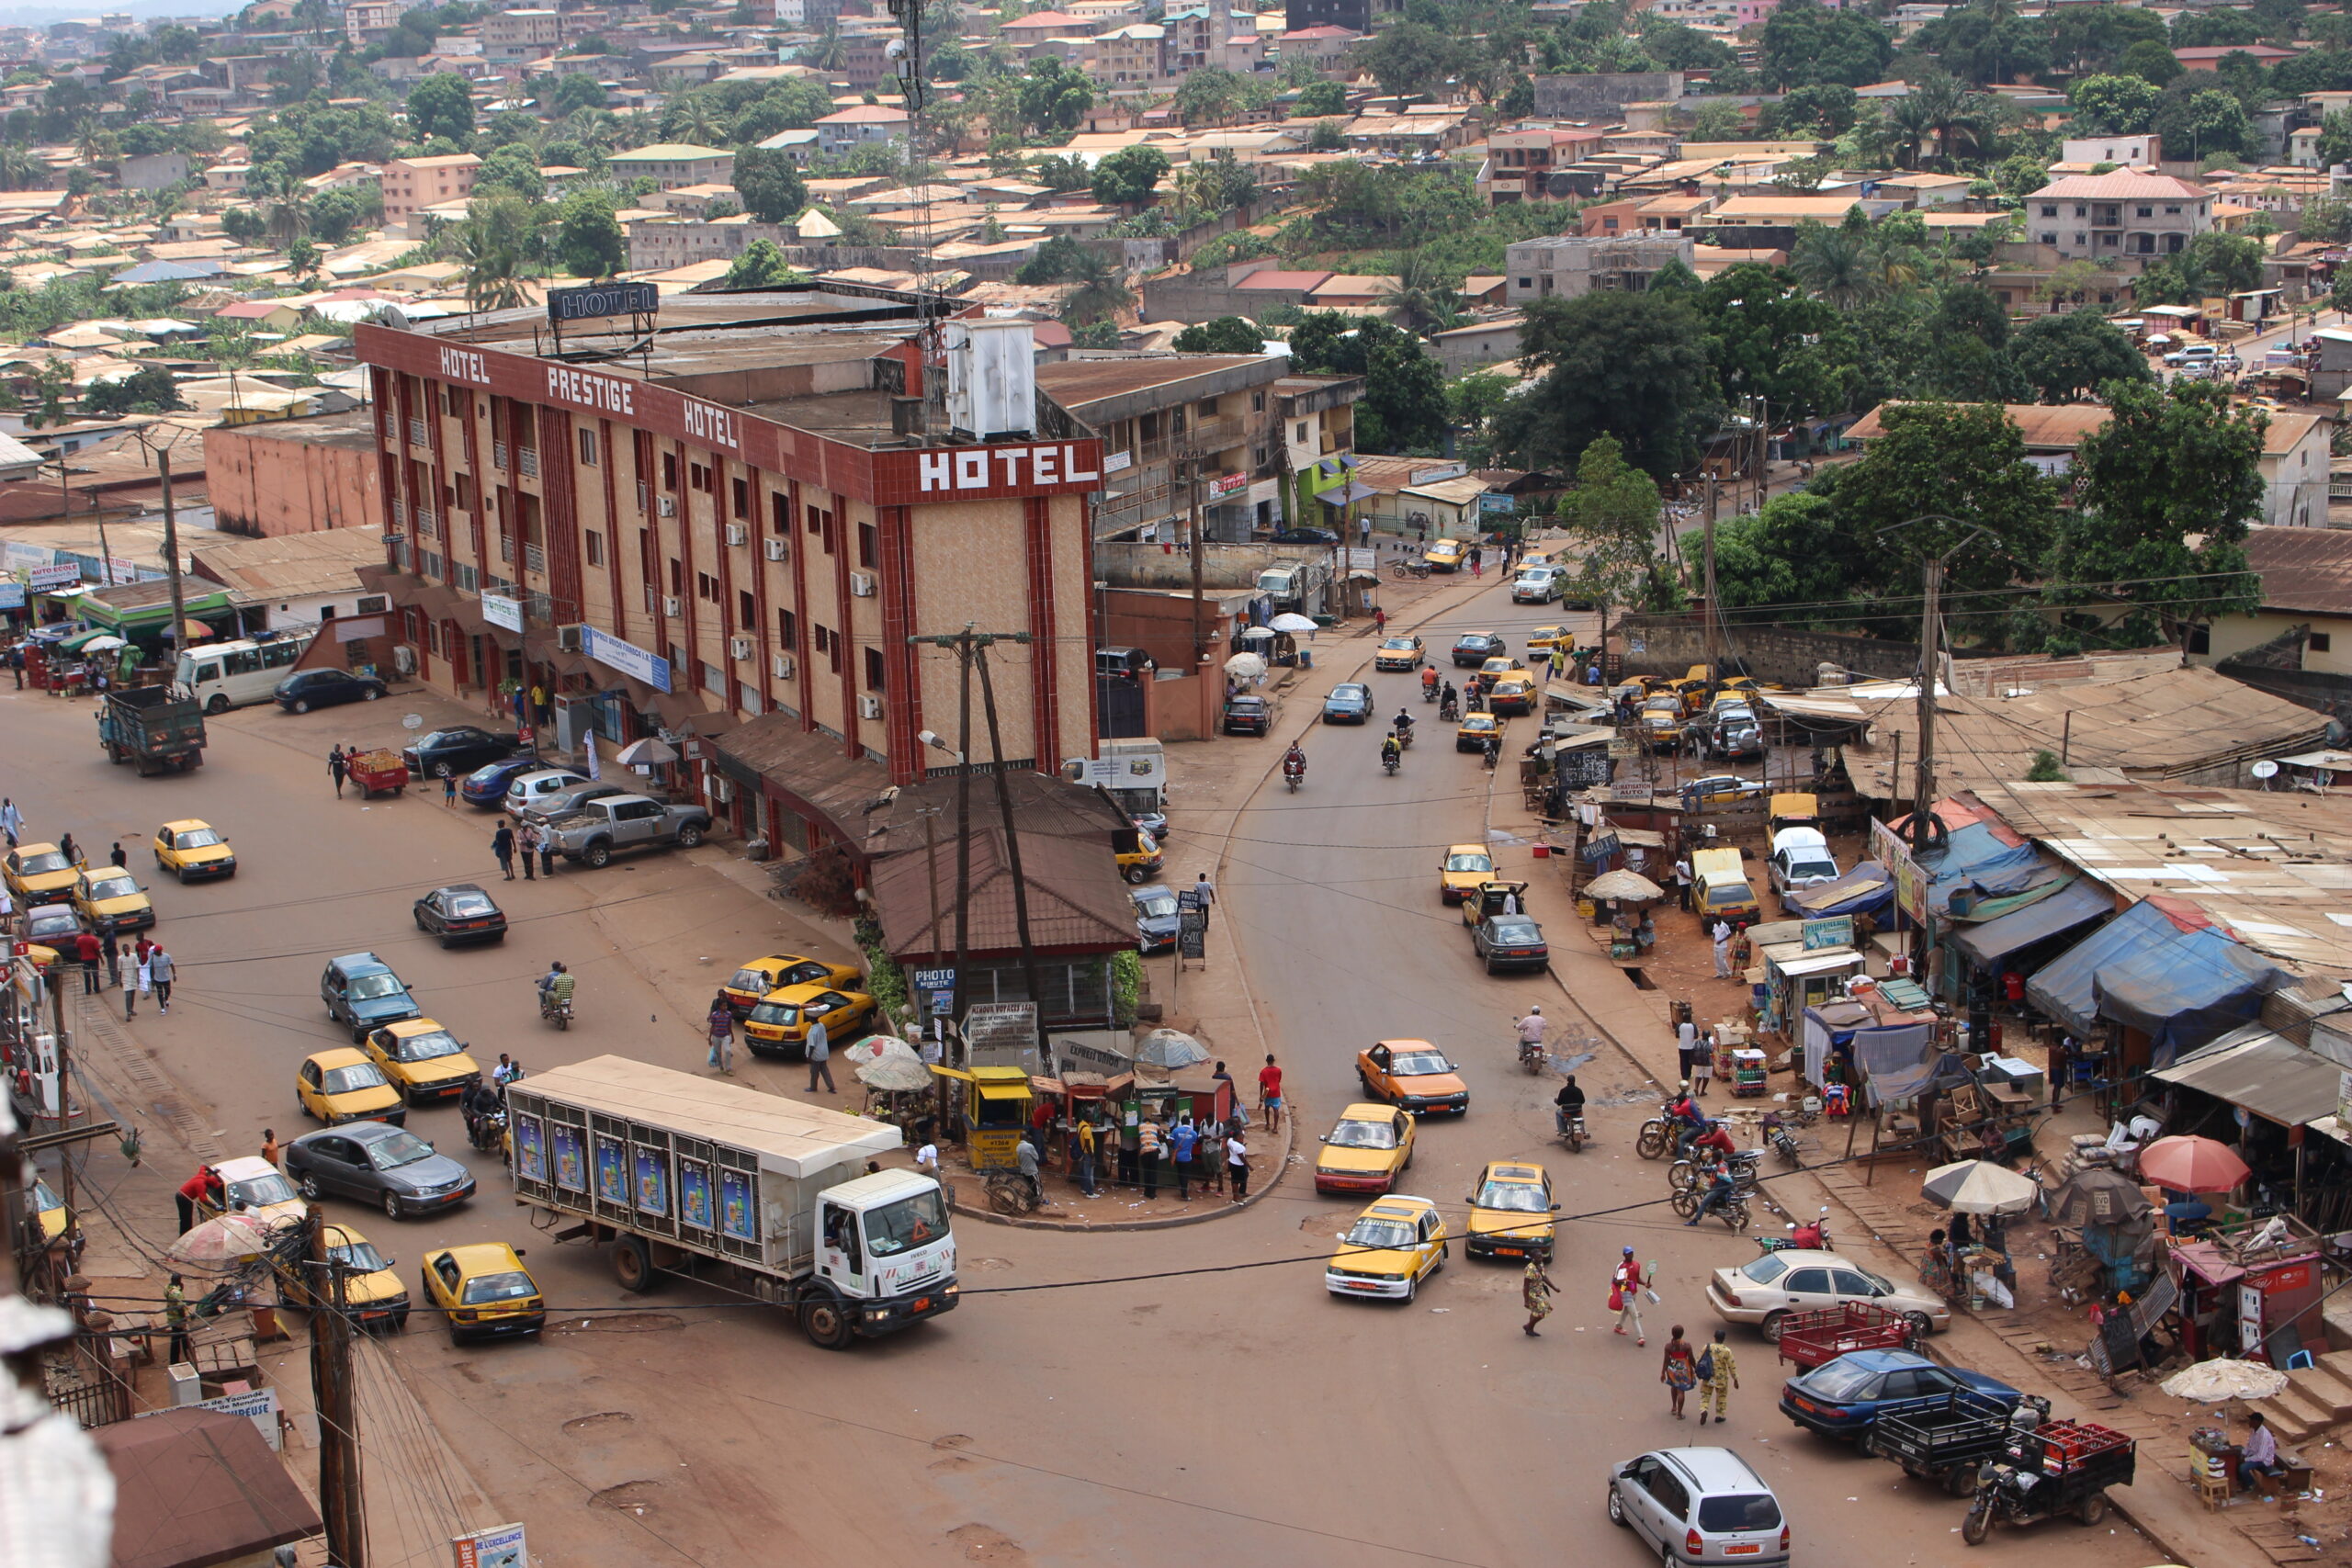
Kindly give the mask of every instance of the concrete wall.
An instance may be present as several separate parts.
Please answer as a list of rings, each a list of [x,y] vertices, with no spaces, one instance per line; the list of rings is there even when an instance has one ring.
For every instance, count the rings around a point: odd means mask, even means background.
[[[2347,726],[2352,726],[2352,677],[2330,671],[2271,668],[2233,660],[2217,665],[2218,671],[2267,694],[2306,707]]]
[[[1876,678],[1903,679],[1917,673],[1919,654],[1916,645],[1853,636],[1780,627],[1738,626],[1729,628],[1726,640],[1735,659],[1754,677],[1802,688],[1818,684],[1821,666],[1826,663]],[[1636,615],[1611,620],[1611,634],[1627,638],[1626,673],[1679,673],[1705,659],[1704,633],[1699,615]]]
[[[1538,76],[1533,79],[1535,113],[1541,117],[1584,120],[1617,120],[1623,104],[1682,97],[1685,79],[1680,72],[1661,73],[1604,73]]]
[[[1099,579],[1118,588],[1189,589],[1193,581],[1190,554],[1155,544],[1103,543],[1094,547],[1094,563]],[[1219,544],[1213,541],[1206,545],[1202,575],[1204,587],[1218,591],[1254,587],[1258,573],[1272,567],[1290,562],[1329,558],[1330,549],[1322,547]]]
[[[207,491],[222,531],[255,536],[274,536],[340,527],[382,525],[386,520],[380,496],[380,470],[374,451],[339,443],[316,443],[300,439],[303,421],[289,421],[238,427],[215,426],[203,433]]]

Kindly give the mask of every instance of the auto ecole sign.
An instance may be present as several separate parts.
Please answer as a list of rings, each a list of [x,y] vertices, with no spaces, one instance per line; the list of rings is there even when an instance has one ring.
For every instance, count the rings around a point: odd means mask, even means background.
[[[438,342],[424,335],[363,323],[355,332],[355,345],[363,363],[533,403],[570,408],[738,457],[751,466],[879,504],[916,504],[933,500],[982,500],[1090,493],[1102,487],[1102,452],[1099,439],[876,450],[832,440],[634,377],[492,348]]]

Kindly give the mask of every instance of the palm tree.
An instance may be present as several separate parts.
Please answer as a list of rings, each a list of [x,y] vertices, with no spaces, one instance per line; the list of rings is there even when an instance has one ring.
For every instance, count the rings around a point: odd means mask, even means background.
[[[728,134],[727,120],[715,105],[706,95],[695,94],[686,96],[678,106],[673,119],[675,133],[684,140],[700,145],[715,145]]]
[[[1080,287],[1063,299],[1061,313],[1063,321],[1073,327],[1114,317],[1133,306],[1135,296],[1127,286],[1125,272],[1091,249],[1081,251],[1070,259]]]
[[[816,41],[801,50],[799,62],[820,71],[830,73],[844,69],[846,64],[846,46],[842,37],[838,22],[829,23]]]
[[[1934,131],[1929,105],[1923,101],[1922,95],[1916,92],[1894,101],[1885,114],[1885,133],[1895,151],[1897,165],[1908,169],[1917,167],[1921,143]]]
[[[308,233],[310,223],[308,208],[309,189],[299,172],[291,166],[280,166],[276,177],[268,183],[266,193],[270,202],[266,216],[266,225],[271,240],[282,251]]]
[[[1883,285],[1884,271],[1874,265],[1866,239],[1849,231],[1808,223],[1801,229],[1792,254],[1790,267],[1805,288],[1840,310],[1849,309],[1876,295]]]
[[[1969,91],[1953,76],[1941,73],[1926,78],[1902,104],[1917,115],[1923,130],[1935,135],[1939,161],[1950,167],[1955,141],[1964,139],[1972,147],[1980,142],[1988,122],[1984,96]]]
[[[1419,249],[1404,252],[1396,273],[1397,286],[1385,292],[1378,302],[1383,310],[1403,314],[1408,326],[1416,332],[1453,326],[1459,321],[1463,300],[1442,271]]]
[[[75,124],[74,147],[78,158],[84,165],[95,164],[99,160],[106,144],[106,133],[96,116],[85,116]]]
[[[477,311],[519,308],[527,302],[522,280],[537,269],[543,249],[543,231],[551,209],[542,203],[534,204],[509,191],[474,201],[457,238],[454,255],[463,269],[469,307]]]
[[[47,177],[47,166],[26,147],[15,144],[0,147],[0,188],[15,191],[35,189]]]

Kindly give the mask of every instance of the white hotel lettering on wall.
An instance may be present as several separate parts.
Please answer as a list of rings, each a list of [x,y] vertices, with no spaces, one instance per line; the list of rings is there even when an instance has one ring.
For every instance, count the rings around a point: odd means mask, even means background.
[[[736,418],[731,412],[717,406],[689,399],[684,401],[682,409],[684,427],[689,438],[704,442],[712,446],[740,451],[740,439]]]
[[[919,487],[923,493],[1018,486],[1023,482],[1022,465],[1029,465],[1028,481],[1041,486],[1099,480],[1099,471],[1080,466],[1079,448],[1069,444],[1029,446],[978,446],[920,455]],[[999,470],[991,474],[991,458]]]
[[[486,386],[491,385],[486,355],[479,352],[443,346],[439,350],[440,367],[445,378]]]
[[[633,380],[589,373],[557,365],[547,366],[547,390],[550,396],[601,412],[633,416]]]

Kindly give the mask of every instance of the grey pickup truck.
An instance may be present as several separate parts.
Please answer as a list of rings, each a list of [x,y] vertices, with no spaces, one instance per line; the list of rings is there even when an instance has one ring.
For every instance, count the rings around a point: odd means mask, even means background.
[[[553,835],[557,851],[570,860],[600,868],[617,852],[673,844],[690,848],[701,842],[711,826],[710,813],[699,806],[668,804],[641,795],[616,795],[590,800],[574,812],[550,819],[543,829]]]

